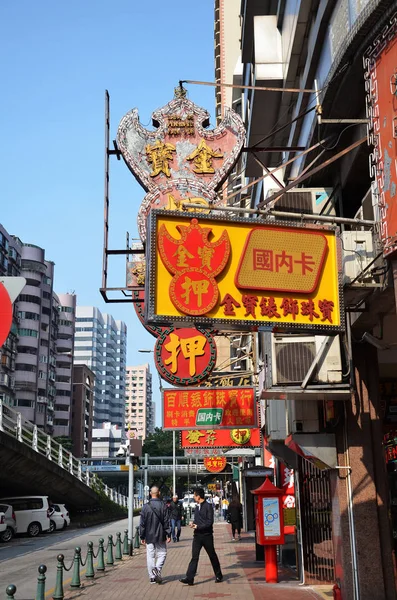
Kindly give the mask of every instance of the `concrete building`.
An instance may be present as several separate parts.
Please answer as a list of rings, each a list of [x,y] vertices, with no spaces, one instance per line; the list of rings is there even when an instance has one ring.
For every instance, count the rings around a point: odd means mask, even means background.
[[[137,366],[127,366],[125,414],[125,422],[126,430],[134,433],[136,438],[143,440],[154,431],[155,415],[155,406],[152,400],[152,375],[148,364]]]
[[[77,306],[75,342],[74,347],[74,365],[86,365],[95,373],[94,416],[94,426],[99,427],[102,423],[110,422],[124,431],[125,391],[126,345],[127,328],[123,321],[115,321],[111,315],[103,314],[96,307],[85,307]]]
[[[93,410],[94,400],[95,376],[92,370],[85,365],[73,365],[73,386],[71,435],[73,443],[73,455],[80,458],[85,457],[91,457],[92,453]]]
[[[18,326],[19,322],[17,306],[14,303],[13,317],[13,321],[10,333],[0,350],[0,398],[6,405],[15,406],[15,364],[17,351],[18,331]],[[18,239],[11,237],[0,223],[0,275],[5,276],[20,276],[21,268],[21,262],[22,244]]]
[[[395,63],[397,1],[393,0],[268,0],[241,0],[241,28],[237,39],[241,40],[242,82],[247,88],[232,91],[240,96],[241,113],[247,128],[247,148],[260,147],[261,152],[245,152],[240,194],[229,199],[228,204],[268,210],[269,216],[281,218],[277,211],[288,213],[288,220],[305,213],[305,223],[325,224],[323,217],[338,217],[343,245],[341,252],[344,309],[346,314],[346,333],[329,340],[332,350],[323,355],[319,366],[319,336],[282,333],[258,335],[258,360],[269,367],[262,372],[258,391],[263,404],[267,446],[274,456],[295,470],[299,517],[296,564],[302,581],[311,584],[339,581],[343,598],[367,600],[396,599],[394,567],[397,549],[397,491],[396,364],[397,245],[395,208],[396,106],[397,77]],[[310,402],[302,392],[308,374],[311,391]],[[276,395],[282,386],[283,396]]]
[[[116,426],[109,422],[103,422],[100,428],[94,428],[92,432],[92,446],[91,457],[93,458],[97,457],[108,458],[115,457],[118,450],[125,439],[124,430]]]

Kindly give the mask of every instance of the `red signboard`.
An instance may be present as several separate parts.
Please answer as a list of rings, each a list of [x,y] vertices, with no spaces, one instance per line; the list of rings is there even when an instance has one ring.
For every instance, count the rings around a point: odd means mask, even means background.
[[[365,78],[365,84],[367,95],[367,115],[369,119],[368,129],[369,133],[369,143],[374,147],[370,157],[370,171],[376,182],[380,223],[380,233],[383,244],[384,256],[390,256],[397,252],[397,206],[396,197],[397,175],[395,165],[397,154],[397,115],[396,108],[397,86],[396,51],[397,36],[396,21],[394,16],[390,21],[389,25],[383,28],[378,36],[372,43],[364,54]]]
[[[155,346],[155,355],[156,367],[161,376],[167,381],[176,385],[196,385],[207,378],[215,367],[217,354],[216,349],[216,345],[212,335],[208,331],[191,328],[176,329],[172,327],[164,330],[162,334],[158,339]]]
[[[6,289],[2,283],[0,283],[0,347],[3,345],[7,338],[11,328],[12,322],[12,303],[9,295]]]
[[[242,427],[247,428],[256,426],[256,417],[255,392],[253,387],[224,389],[214,388],[191,388],[187,390],[167,389],[163,390],[163,417],[164,429],[203,429],[207,430],[216,427],[231,429]]]
[[[181,431],[181,448],[225,448],[230,447],[249,448],[260,447],[260,432],[259,428],[250,429],[248,428],[241,428],[237,429],[209,429],[205,431],[197,429],[185,431]]]
[[[227,462],[227,461],[226,457],[222,456],[220,457],[207,457],[203,459],[204,466],[207,470],[211,472],[216,473],[223,471],[226,466]]]

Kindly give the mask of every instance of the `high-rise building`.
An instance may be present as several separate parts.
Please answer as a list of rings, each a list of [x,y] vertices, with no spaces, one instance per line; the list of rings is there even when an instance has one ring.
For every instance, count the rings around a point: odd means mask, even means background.
[[[73,389],[72,412],[72,426],[71,433],[73,444],[73,454],[78,457],[90,457],[92,453],[93,408],[94,400],[95,376],[92,370],[85,365],[73,365]]]
[[[15,406],[15,364],[17,351],[18,329],[18,313],[16,304],[14,304],[13,311],[13,320],[11,330],[4,344],[0,349],[0,398],[6,405]],[[21,269],[21,263],[22,243],[17,239],[10,236],[0,223],[0,276],[19,276]]]
[[[124,322],[114,320],[112,316],[107,314],[102,314],[100,310],[93,306],[81,307],[77,306],[76,326],[74,350],[74,365],[87,365],[95,375],[94,410],[94,426],[99,427],[106,421],[124,430],[125,386],[126,352],[126,344],[127,328]]]
[[[93,429],[92,436],[92,447],[91,456],[104,458],[109,457],[116,457],[117,452],[124,440],[124,430],[109,422],[103,422],[99,428]]]
[[[136,438],[143,440],[154,431],[155,413],[155,406],[152,400],[152,376],[149,365],[145,364],[140,366],[127,366],[125,414],[125,419],[126,429],[132,432]]]

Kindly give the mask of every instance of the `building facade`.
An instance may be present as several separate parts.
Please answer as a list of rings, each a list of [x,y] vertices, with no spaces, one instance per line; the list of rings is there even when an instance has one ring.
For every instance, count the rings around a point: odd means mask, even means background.
[[[128,432],[138,439],[143,440],[150,434],[154,432],[155,414],[155,405],[152,399],[152,375],[148,364],[137,366],[127,366],[126,390],[125,413],[125,425]]]
[[[92,444],[91,457],[111,458],[116,456],[118,450],[123,443],[125,438],[124,429],[121,429],[117,426],[109,422],[105,422],[98,428],[94,428],[92,432]]]
[[[379,600],[396,598],[395,566],[397,529],[396,497],[397,431],[396,424],[397,266],[397,222],[395,215],[397,112],[395,101],[397,86],[395,63],[397,2],[388,0],[278,0],[270,1],[242,0],[240,10],[240,31],[243,90],[233,90],[233,102],[240,104],[247,131],[247,150],[241,160],[239,189],[232,191],[233,178],[228,180],[227,204],[267,212],[270,219],[286,219],[324,226],[332,224],[340,228],[343,298],[347,331],[335,337],[278,331],[258,334],[258,367],[264,364],[259,385],[266,445],[276,459],[294,469],[300,536],[296,561],[302,582],[313,584],[327,582],[340,584],[343,599]]]
[[[79,365],[85,364],[95,373],[94,414],[94,427],[100,427],[102,423],[109,422],[124,430],[125,392],[126,362],[126,349],[127,329],[124,322],[114,320],[112,316],[101,312],[95,307],[78,307],[77,308],[75,341],[74,346],[74,364]]]
[[[72,409],[72,419],[71,434],[73,445],[73,455],[80,458],[87,457],[91,457],[92,452],[93,414],[95,382],[95,376],[92,370],[85,365],[73,365],[73,386]]]

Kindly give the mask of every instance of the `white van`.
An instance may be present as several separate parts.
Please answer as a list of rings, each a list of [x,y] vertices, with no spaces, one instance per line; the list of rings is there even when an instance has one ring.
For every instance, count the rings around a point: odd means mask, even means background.
[[[17,528],[18,534],[25,533],[32,537],[36,537],[40,532],[50,531],[50,513],[48,496],[16,496],[18,497],[1,498],[0,502],[12,505],[16,518]]]

